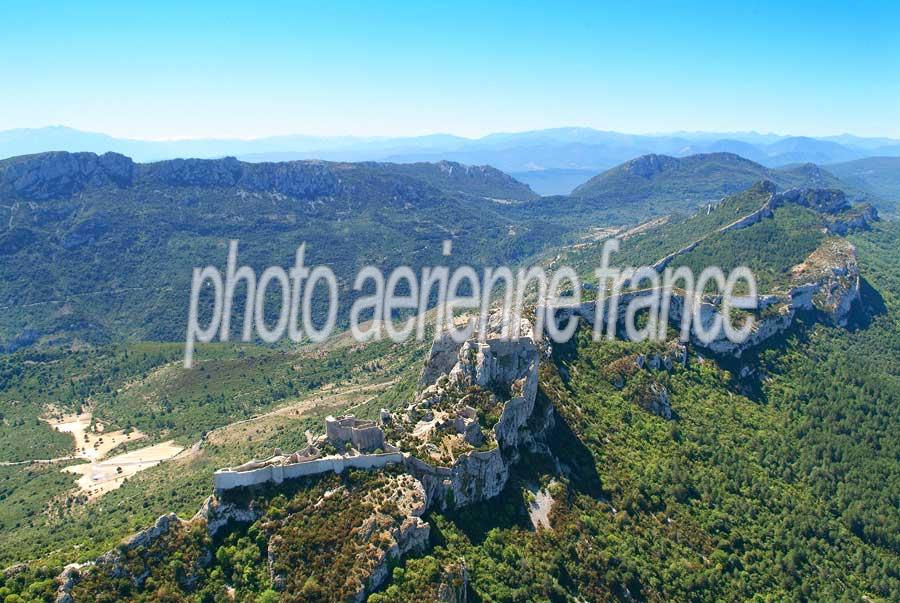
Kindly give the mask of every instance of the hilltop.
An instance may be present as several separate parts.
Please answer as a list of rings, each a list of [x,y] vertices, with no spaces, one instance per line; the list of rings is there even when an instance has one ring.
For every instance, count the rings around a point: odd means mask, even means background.
[[[600,202],[616,201],[627,204],[664,203],[674,209],[691,209],[745,189],[756,181],[769,180],[783,188],[810,186],[840,187],[840,181],[825,170],[812,165],[776,170],[771,169],[732,153],[712,153],[679,158],[662,155],[647,155],[632,160],[596,176],[573,191],[573,197]]]
[[[894,157],[872,157],[868,158],[830,165],[829,170],[849,185],[869,193],[875,199],[884,201],[877,204],[879,208],[891,214],[896,214],[900,201],[900,158]]]
[[[744,190],[760,180],[772,181],[779,189],[811,187],[840,188],[855,198],[866,196],[855,187],[849,186],[819,166],[807,164],[771,169],[732,153],[714,153],[680,157],[652,154],[642,156],[600,173],[576,188],[571,195],[547,197],[525,203],[516,209],[523,217],[554,220],[564,224],[591,222],[604,222],[608,225],[622,225],[656,216],[677,213],[689,214],[711,203],[717,203],[724,197]]]

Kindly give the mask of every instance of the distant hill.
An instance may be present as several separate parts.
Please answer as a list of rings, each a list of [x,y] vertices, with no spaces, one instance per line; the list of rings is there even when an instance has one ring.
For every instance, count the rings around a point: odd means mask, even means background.
[[[829,169],[846,183],[868,192],[881,200],[880,208],[884,211],[896,214],[900,205],[900,157],[871,157],[868,158],[830,165]]]
[[[710,142],[702,141],[693,144],[681,150],[680,156],[699,154],[722,153],[731,153],[757,162],[761,162],[765,160],[766,156],[765,152],[757,145],[745,141],[729,139],[723,139]]]
[[[809,162],[816,163],[830,163],[863,157],[865,152],[850,148],[836,142],[816,139],[807,137],[790,137],[776,142],[764,148],[767,155],[766,162],[770,165],[783,165],[791,163]]]
[[[616,197],[620,202],[628,203],[649,198],[663,196],[669,198],[682,197],[686,203],[695,205],[742,189],[752,182],[765,178],[769,171],[762,166],[732,153],[697,154],[684,158],[653,154],[643,156],[601,173],[574,190],[572,196],[590,199]]]
[[[191,159],[139,164],[122,155],[56,152],[8,159],[0,162],[0,348],[12,349],[37,342],[100,341],[128,339],[179,340],[183,335],[192,267],[213,263],[224,268],[228,239],[240,240],[239,260],[260,270],[269,265],[291,266],[297,245],[307,243],[307,265],[326,264],[336,272],[341,285],[342,317],[352,301],[347,291],[357,270],[368,263],[391,269],[401,265],[480,263],[487,265],[518,262],[564,236],[565,228],[539,221],[524,224],[506,210],[511,204],[491,201],[487,197],[518,201],[537,197],[528,187],[492,168],[468,168],[452,163],[408,165],[306,161],[283,163],[245,163],[232,158],[213,160]],[[454,240],[453,256],[442,257],[442,240]]]
[[[792,166],[784,169],[772,169],[731,153],[713,153],[696,155],[682,158],[660,155],[643,156],[601,173],[574,190],[569,207],[587,209],[606,208],[638,216],[675,212],[694,212],[698,206],[719,200],[723,197],[743,190],[760,180],[770,180],[780,188],[810,187],[847,188],[837,178],[815,165]],[[851,195],[856,190],[847,190]]]

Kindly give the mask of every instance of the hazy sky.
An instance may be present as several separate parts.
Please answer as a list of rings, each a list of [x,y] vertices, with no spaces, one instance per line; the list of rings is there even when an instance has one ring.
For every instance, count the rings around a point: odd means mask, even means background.
[[[745,2],[639,2],[467,3],[398,2],[308,3],[155,2],[140,9],[123,3],[3,1],[0,20],[0,129],[57,124],[137,138],[216,137],[256,137],[281,134],[409,135],[446,132],[468,136],[570,125],[640,133],[685,130],[752,130],[813,135],[843,133],[900,137],[900,2]]]

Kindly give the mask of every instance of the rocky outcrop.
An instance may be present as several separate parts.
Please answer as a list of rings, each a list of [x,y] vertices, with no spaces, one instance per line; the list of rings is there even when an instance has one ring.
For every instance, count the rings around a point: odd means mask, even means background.
[[[59,576],[57,576],[56,581],[58,585],[55,603],[73,603],[72,590],[81,578],[81,568],[87,566],[80,564],[71,564],[66,566]]]
[[[136,168],[130,158],[114,153],[107,153],[99,156],[93,153],[52,152],[18,158],[0,167],[0,192],[6,192],[12,196],[27,199],[40,200],[70,196],[89,186],[102,186],[106,185],[127,186],[132,184]]]
[[[698,239],[658,260],[651,266],[660,273],[677,257],[692,251],[709,237],[749,227],[765,219],[772,217],[776,208],[789,204],[793,204],[809,208],[824,214],[826,228],[833,234],[843,235],[853,230],[865,229],[872,222],[878,219],[877,211],[871,205],[864,205],[852,208],[844,192],[838,189],[796,188],[781,192],[776,192],[776,187],[771,181],[763,181],[755,185],[756,189],[770,195],[768,200],[756,210],[716,230],[711,234]]]
[[[105,233],[109,230],[110,226],[109,216],[101,212],[98,212],[87,219],[77,224],[67,233],[63,237],[60,242],[63,247],[68,250],[72,250],[87,245],[92,245],[102,238]]]
[[[470,166],[450,161],[440,161],[432,165],[439,172],[448,185],[458,183],[468,190],[483,188],[486,194],[500,194],[505,199],[524,200],[533,199],[539,197],[528,186],[502,171],[488,165]],[[498,193],[494,193],[495,189]]]
[[[791,326],[798,311],[820,311],[833,325],[846,326],[855,301],[859,300],[860,280],[855,247],[844,239],[829,239],[804,262],[791,270],[790,285],[786,291],[760,296],[757,311],[754,315],[754,325],[748,337],[742,342],[731,342],[722,331],[711,341],[702,341],[697,335],[696,325],[692,325],[690,339],[693,345],[718,354],[740,357],[744,352],[785,331]],[[557,323],[562,324],[573,316],[583,319],[590,325],[594,325],[597,302],[592,301],[574,305],[563,305],[552,308],[551,312]],[[721,300],[714,296],[706,296],[700,302],[698,313],[702,328],[708,330],[720,308]],[[672,290],[667,318],[675,327],[681,324],[686,305],[683,292]],[[616,321],[621,327],[628,304],[636,297],[660,293],[652,290],[625,293],[620,296]],[[610,301],[605,298],[603,317],[609,316]],[[624,333],[624,328],[617,328],[617,333]]]
[[[457,162],[444,160],[433,163],[420,162],[407,164],[385,163],[367,163],[363,164],[386,174],[410,177],[426,181],[437,188],[449,193],[461,193],[494,200],[511,201],[525,201],[539,198],[528,186],[496,168],[486,165],[465,165]]]
[[[850,204],[844,192],[838,189],[804,188],[794,188],[774,195],[770,203],[773,209],[789,203],[809,208],[820,212],[832,214],[848,208]]]
[[[378,532],[386,533],[389,539],[387,545],[373,548],[374,565],[368,580],[358,593],[356,601],[364,601],[366,595],[377,589],[387,580],[392,563],[409,553],[423,551],[428,543],[430,532],[430,525],[421,518],[426,509],[427,499],[423,485],[410,475],[397,476],[398,484],[395,504],[407,515],[399,522],[377,511],[363,522],[357,533],[362,539],[371,540],[372,535]],[[384,530],[385,523],[390,525]]]
[[[364,517],[357,518],[348,538],[356,550],[356,561],[353,573],[345,576],[348,585],[352,584],[353,592],[348,600],[362,602],[372,592],[380,587],[390,575],[390,570],[401,556],[414,552],[421,552],[427,546],[431,526],[420,517],[425,511],[426,496],[422,485],[409,474],[392,475],[380,486],[363,494],[370,512]],[[286,548],[290,539],[290,525],[273,518],[262,531],[268,535],[267,562],[271,587],[277,591],[284,591],[291,583],[292,574],[298,570],[293,561],[292,552]],[[342,488],[325,492],[323,499],[346,497],[349,493]],[[315,515],[318,505],[302,512]]]
[[[137,186],[210,187],[233,188],[248,192],[280,194],[300,199],[317,199],[358,193],[360,183],[376,184],[389,192],[414,199],[425,183],[449,193],[461,193],[521,201],[538,198],[528,186],[489,166],[467,166],[452,162],[406,164],[372,163],[347,164],[310,160],[270,163],[246,163],[231,157],[216,159],[175,159],[137,165],[128,157],[114,153],[98,155],[91,153],[50,152],[16,158],[0,164],[0,192],[15,198],[34,200],[66,198],[92,187],[114,186],[123,187]]]
[[[671,420],[673,415],[667,389],[663,385],[654,383],[650,387],[646,397],[642,402],[647,410],[667,420]]]
[[[865,204],[840,213],[829,218],[825,223],[829,233],[842,236],[854,231],[869,229],[871,223],[877,221],[879,217],[876,209],[870,205]]]
[[[221,500],[215,496],[209,496],[204,502],[192,520],[202,520],[206,522],[208,532],[211,537],[215,537],[219,531],[232,523],[251,523],[255,521],[261,516],[261,512],[253,506],[245,507],[229,502]]]
[[[207,498],[191,520],[181,520],[173,513],[161,516],[154,525],[135,534],[113,549],[87,564],[67,566],[58,577],[57,603],[73,603],[73,593],[90,573],[101,572],[100,576],[90,575],[95,584],[98,577],[129,580],[136,589],[142,589],[155,567],[168,562],[169,555],[181,551],[178,544],[184,536],[180,531],[191,530],[209,537],[202,546],[199,554],[186,561],[186,567],[179,580],[183,587],[189,590],[195,589],[202,574],[199,570],[208,567],[213,559],[213,537],[233,522],[252,523],[264,515],[251,501],[249,505],[221,500],[212,496]],[[360,589],[352,600],[360,601],[383,584],[396,560],[408,553],[422,551],[429,542],[430,525],[422,519],[427,503],[426,493],[421,483],[409,474],[390,475],[375,491],[362,491],[366,504],[362,506],[372,510],[350,533],[359,550],[359,572],[355,577]],[[281,591],[285,586],[287,577],[292,568],[285,564],[284,538],[279,530],[283,527],[278,519],[271,518],[263,532],[268,536],[267,562],[272,587]],[[338,488],[324,492],[324,498],[347,493]],[[83,600],[84,593],[79,593],[79,600]]]
[[[334,196],[341,192],[342,184],[333,164],[317,161],[300,161],[280,163],[243,163],[232,157],[221,159],[177,159],[139,166],[138,181],[150,184],[163,184],[171,186],[194,186],[231,187],[247,191],[275,193],[305,199]]]
[[[829,239],[804,262],[792,269],[788,286],[770,294],[760,296],[753,329],[743,342],[729,341],[723,331],[713,341],[702,341],[697,337],[695,324],[689,335],[695,345],[716,353],[740,357],[743,352],[788,329],[797,311],[821,311],[834,325],[845,326],[853,305],[859,298],[859,275],[855,249],[845,239]],[[842,234],[854,229],[867,228],[869,223],[878,219],[877,212],[869,205],[851,208],[844,191],[836,189],[793,189],[778,193],[771,182],[764,181],[755,186],[771,196],[760,208],[717,230],[714,234],[747,227],[772,216],[776,208],[789,204],[796,204],[820,212],[827,231]],[[551,309],[552,319],[560,325],[574,315],[594,326],[597,301],[575,305],[557,306]],[[716,318],[722,300],[714,296],[705,296],[699,303],[698,313],[701,324],[706,331]],[[686,301],[683,292],[672,290],[666,320],[679,326],[686,310]],[[660,293],[653,290],[627,291],[619,295],[615,322],[621,326],[628,304],[636,297]],[[678,256],[691,251],[709,237],[704,237],[658,260],[652,267],[661,272]],[[610,299],[601,302],[605,321],[610,311]]]
[[[754,186],[759,192],[769,194],[769,199],[758,209],[728,224],[717,229],[710,235],[704,236],[665,256],[653,264],[652,268],[658,272],[662,271],[670,264],[672,260],[695,249],[699,245],[711,236],[731,231],[749,227],[773,215],[773,200],[776,195],[776,188],[773,182],[763,181]]]
[[[496,447],[489,450],[472,450],[457,457],[450,466],[443,466],[409,455],[405,462],[408,470],[422,482],[428,495],[428,503],[443,508],[457,508],[492,498],[502,491],[509,477],[509,466],[518,459],[518,447],[523,441],[523,433],[533,411],[537,392],[539,353],[531,338],[527,337],[514,341],[491,339],[481,342],[473,339],[460,344],[445,336],[435,341],[422,377],[434,382],[417,396],[419,406],[432,407],[470,387],[494,389],[507,392],[499,418],[493,428]],[[456,360],[451,366],[450,357]]]
[[[458,361],[459,352],[461,345],[448,335],[445,335],[436,339],[432,344],[426,361],[418,382],[420,389],[430,386],[436,383],[441,376],[449,373],[454,368]]]
[[[834,325],[846,326],[853,303],[859,299],[860,291],[860,278],[856,248],[845,239],[828,239],[802,263],[792,268],[791,279],[795,284],[789,292],[792,308],[800,310],[814,310],[824,313]]]
[[[39,200],[69,197],[88,188],[114,185],[119,187],[140,186],[178,186],[231,187],[253,192],[271,192],[299,198],[316,198],[336,195],[343,189],[336,165],[317,161],[300,161],[280,163],[243,163],[232,157],[220,159],[176,159],[147,164],[136,164],[128,157],[114,153],[99,154],[84,153],[52,152],[18,158],[0,166],[0,191],[17,198]]]
[[[436,506],[442,509],[456,509],[497,496],[503,489],[509,477],[509,463],[504,458],[499,448],[488,451],[473,451],[462,455],[449,467],[436,466],[410,455],[406,462],[407,469],[422,482],[428,496],[429,507]]]
[[[234,186],[241,180],[243,169],[241,162],[231,156],[221,159],[175,159],[147,164],[141,168],[141,178],[151,183],[157,183],[175,186],[214,186],[227,187]]]
[[[114,561],[117,555],[135,549],[150,546],[167,533],[174,527],[180,526],[182,522],[175,513],[169,513],[159,517],[153,526],[137,533],[128,539],[113,552],[107,553],[99,558],[97,563],[101,564]]]
[[[463,559],[458,563],[441,569],[440,583],[438,587],[437,600],[442,603],[467,603],[468,581],[468,574],[467,567]]]
[[[623,164],[623,168],[627,173],[644,178],[648,179],[664,171],[678,167],[680,163],[678,159],[666,155],[648,154],[629,161]]]
[[[211,538],[232,522],[251,523],[260,517],[260,513],[252,505],[248,508],[220,500],[214,496],[210,496],[204,502],[193,518],[189,521],[178,518],[175,513],[169,513],[158,518],[154,525],[136,533],[115,548],[99,556],[95,561],[85,564],[74,564],[67,566],[57,579],[59,585],[57,603],[72,603],[71,591],[81,578],[81,571],[103,571],[116,578],[128,577],[139,588],[150,573],[133,574],[126,559],[136,552],[140,557],[175,530],[180,529],[199,520],[204,522],[208,533]]]
[[[154,525],[133,535],[114,549],[105,553],[92,562],[68,565],[56,579],[58,586],[56,603],[70,603],[74,601],[72,592],[81,580],[85,571],[103,572],[113,578],[126,578],[138,588],[142,587],[150,573],[146,563],[152,560],[146,559],[136,562],[131,557],[144,558],[151,552],[156,544],[170,535],[172,531],[183,528],[186,522],[178,518],[175,513],[169,513],[158,518]],[[190,583],[191,579],[189,571],[184,579]]]
[[[430,524],[418,517],[408,517],[397,527],[390,531],[390,543],[386,550],[379,549],[377,564],[365,586],[357,594],[356,601],[365,601],[366,595],[376,590],[384,584],[390,574],[391,563],[396,561],[406,554],[423,551],[427,546],[430,533]]]

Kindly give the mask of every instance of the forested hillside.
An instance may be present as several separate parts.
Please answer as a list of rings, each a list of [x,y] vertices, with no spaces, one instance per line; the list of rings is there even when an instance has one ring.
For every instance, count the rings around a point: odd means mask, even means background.
[[[292,267],[297,246],[306,242],[306,266],[327,265],[337,274],[341,295],[340,324],[345,324],[353,275],[368,263],[388,270],[400,266],[516,263],[563,238],[566,229],[543,221],[521,223],[488,197],[508,200],[534,197],[527,187],[496,170],[467,168],[457,165],[332,164],[312,161],[277,164],[246,164],[233,160],[181,160],[141,165],[123,156],[55,153],[0,161],[0,225],[0,283],[0,347],[10,350],[34,344],[154,340],[177,341],[185,335],[192,267],[212,264],[224,269],[229,240],[240,240],[238,260],[260,272],[269,265]],[[453,240],[454,255],[442,257],[442,241]],[[244,290],[236,292],[240,308]]]
[[[670,265],[750,265],[765,292],[785,290],[796,268],[833,240],[855,245],[860,294],[840,327],[815,310],[799,312],[788,329],[737,356],[718,356],[689,343],[684,361],[674,361],[675,333],[665,342],[593,341],[585,324],[572,341],[543,349],[535,403],[500,496],[463,508],[433,505],[423,517],[430,531],[414,554],[396,554],[409,500],[393,497],[413,482],[400,470],[330,474],[218,496],[217,502],[253,508],[253,515],[207,532],[208,513],[180,523],[166,514],[191,519],[210,494],[214,470],[305,446],[327,415],[351,412],[364,419],[405,412],[419,390],[426,343],[355,343],[345,335],[322,345],[289,349],[227,344],[206,345],[194,370],[182,368],[180,345],[141,340],[181,338],[190,267],[225,260],[225,242],[240,231],[242,264],[289,263],[299,236],[308,242],[309,263],[326,262],[343,276],[365,261],[389,267],[400,260],[441,261],[441,241],[452,237],[458,262],[523,261],[541,252],[591,274],[603,242],[570,244],[580,229],[550,210],[559,199],[530,200],[521,186],[489,170],[452,174],[456,167],[322,164],[251,167],[230,160],[133,166],[112,158],[76,156],[49,177],[29,177],[28,158],[5,163],[4,194],[15,195],[4,234],[3,299],[13,299],[3,324],[9,330],[25,321],[35,329],[0,359],[0,561],[12,568],[0,574],[0,595],[11,601],[53,601],[64,584],[75,600],[218,601],[340,601],[365,596],[371,603],[460,600],[492,602],[543,600],[895,600],[900,598],[900,451],[895,433],[900,420],[900,229],[825,189],[782,198],[741,229],[722,229],[773,202],[779,186],[759,182],[699,211],[626,230],[618,265],[645,265],[682,249]],[[183,451],[102,493],[77,488],[71,436],[49,427],[55,416],[88,412],[94,434],[140,434],[141,445],[126,439],[111,450],[127,454],[145,444],[170,442]],[[172,528],[145,545],[121,542],[162,516]],[[116,558],[115,572],[100,563],[67,580],[64,565]],[[377,588],[367,588],[372,572],[384,572]],[[36,265],[48,272],[48,280],[32,279]],[[539,211],[543,221],[521,222],[522,216]],[[489,395],[513,395],[495,384]]]
[[[543,369],[541,390],[557,409],[559,425],[553,445],[559,457],[573,459],[561,480],[555,469],[535,461],[521,464],[518,488],[510,488],[503,499],[461,513],[432,517],[440,535],[432,552],[395,570],[393,583],[370,601],[405,601],[434,581],[442,567],[465,559],[472,591],[480,601],[508,601],[537,596],[542,599],[746,600],[760,597],[781,600],[896,599],[900,594],[900,542],[898,443],[893,433],[900,419],[897,402],[900,397],[900,286],[894,260],[900,252],[898,227],[893,222],[854,237],[868,284],[856,327],[849,330],[805,322],[743,364],[752,372],[750,378],[738,378],[738,367],[692,356],[687,368],[628,376],[623,390],[616,386],[616,360],[647,350],[646,345],[593,343],[584,331],[571,346],[555,351],[554,364]],[[668,421],[641,408],[639,393],[644,379],[658,380],[668,389],[675,420]],[[527,513],[532,483],[544,484],[553,495],[552,529],[533,530]]]

